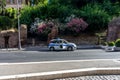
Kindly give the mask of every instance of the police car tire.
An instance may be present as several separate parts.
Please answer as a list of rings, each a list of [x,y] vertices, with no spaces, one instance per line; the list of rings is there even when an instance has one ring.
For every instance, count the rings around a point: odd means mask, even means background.
[[[54,51],[55,50],[54,47],[50,47],[50,51]]]
[[[70,46],[66,49],[69,51],[73,51],[73,47]]]

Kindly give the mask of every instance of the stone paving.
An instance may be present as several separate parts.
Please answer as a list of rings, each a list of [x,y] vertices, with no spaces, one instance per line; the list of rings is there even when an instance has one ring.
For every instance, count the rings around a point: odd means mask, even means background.
[[[58,79],[54,79],[57,80],[120,80],[120,75],[97,75],[95,76],[86,76],[74,77],[68,78]]]

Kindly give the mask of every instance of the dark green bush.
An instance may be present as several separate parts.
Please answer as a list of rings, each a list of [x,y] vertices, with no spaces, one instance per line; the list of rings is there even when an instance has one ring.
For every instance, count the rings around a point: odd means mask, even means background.
[[[0,29],[4,30],[12,28],[12,19],[8,18],[10,17],[4,16],[0,16]]]
[[[105,1],[112,1],[110,0],[50,0],[50,3],[53,4],[67,5],[69,5],[73,7],[78,8],[82,7],[90,3],[97,3],[95,2],[99,3],[103,3]]]
[[[0,0],[0,14],[4,14],[3,13],[5,9],[6,4],[6,0]]]
[[[118,47],[120,47],[120,39],[117,39],[115,42],[115,46]]]
[[[87,5],[81,9],[80,14],[81,16],[89,25],[87,29],[88,32],[92,32],[92,33],[100,31],[107,29],[107,27],[108,23],[111,18],[107,12],[101,8],[101,5],[95,4],[91,5],[93,4],[88,4],[90,5]]]
[[[112,3],[109,1],[104,1],[101,5],[102,7],[109,15],[114,16],[119,16],[120,14],[119,10],[120,12],[120,3]]]
[[[21,10],[20,23],[23,24],[28,24],[26,25],[30,26],[30,24],[35,20],[31,18],[35,15],[32,16],[33,13],[32,13],[34,10],[34,8],[29,6],[26,6],[22,9],[24,10]]]
[[[109,45],[107,46],[115,46],[115,43],[113,41],[111,42],[106,43]]]
[[[62,22],[65,22],[63,21],[67,18],[66,17],[70,16],[72,10],[70,10],[72,9],[68,7],[70,6],[65,6],[55,5],[43,4],[39,4],[33,7],[27,6],[26,7],[22,9],[20,19],[22,24],[27,24],[28,26],[32,24],[31,23],[35,20],[34,19],[37,17],[43,20],[48,19],[58,19]]]

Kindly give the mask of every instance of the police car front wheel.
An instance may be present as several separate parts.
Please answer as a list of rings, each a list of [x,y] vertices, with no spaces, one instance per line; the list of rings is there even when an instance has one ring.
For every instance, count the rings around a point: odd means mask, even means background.
[[[66,49],[69,51],[73,51],[73,47],[70,46]]]

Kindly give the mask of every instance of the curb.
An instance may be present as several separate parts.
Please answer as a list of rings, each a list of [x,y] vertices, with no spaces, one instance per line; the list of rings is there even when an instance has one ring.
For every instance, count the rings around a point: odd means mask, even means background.
[[[17,48],[9,48],[7,49],[0,49],[0,51],[21,51],[26,50],[23,48],[20,50]]]
[[[99,75],[114,75],[112,74],[116,75],[120,74],[120,68],[116,67],[112,68],[94,68],[80,69],[69,70],[59,71],[48,72],[38,73],[25,74],[17,75],[3,76],[0,77],[0,80],[52,80],[62,78],[74,77],[83,76]]]

